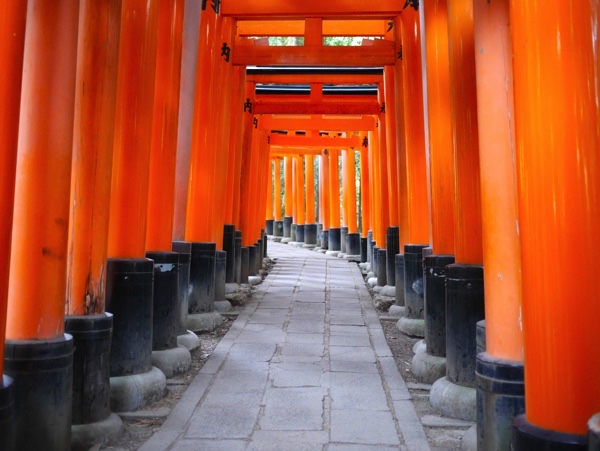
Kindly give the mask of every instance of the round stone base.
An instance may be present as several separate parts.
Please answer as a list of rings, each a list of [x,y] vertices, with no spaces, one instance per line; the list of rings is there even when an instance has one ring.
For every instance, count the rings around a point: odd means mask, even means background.
[[[200,341],[197,335],[193,332],[188,330],[185,334],[178,336],[177,339],[178,346],[182,346],[191,351],[199,347],[200,345]]]
[[[347,254],[343,252],[341,252],[336,256],[339,258],[346,258]]]
[[[209,312],[207,313],[197,313],[188,315],[187,324],[188,329],[195,333],[210,332],[214,331],[218,327],[223,323],[223,318],[220,313],[216,312]]]
[[[268,238],[274,242],[281,242],[283,238],[278,236],[273,236],[270,238]]]
[[[215,310],[220,313],[224,313],[230,311],[232,307],[232,303],[227,300],[224,300],[220,301],[215,301],[214,304]]]
[[[477,427],[478,426],[474,425],[466,431],[463,435],[461,439],[461,451],[478,451],[477,444]]]
[[[328,250],[327,252],[326,250],[326,255],[333,256],[333,257],[337,257],[339,255],[340,251],[336,251]]]
[[[303,243],[301,247],[307,249],[315,249],[317,246],[314,244],[309,244]]]
[[[375,284],[372,288],[375,293],[381,293],[383,286]]]
[[[397,324],[397,329],[406,335],[413,337],[424,338],[424,319],[414,319],[405,317],[401,317]]]
[[[166,390],[166,378],[163,372],[154,366],[149,372],[135,375],[112,377],[110,379],[110,401],[111,411],[118,412],[136,411],[164,397]]]
[[[260,284],[262,282],[262,278],[258,276],[249,276],[248,279],[249,284],[253,286],[256,285]]]
[[[419,382],[427,384],[432,384],[441,378],[445,377],[446,371],[446,358],[431,355],[425,352],[419,352],[414,355],[412,361],[411,370],[413,375],[416,377]]]
[[[437,380],[432,386],[430,393],[430,404],[443,415],[449,417],[466,421],[471,421],[475,422],[477,418],[476,407],[476,392],[475,388],[466,387],[455,384],[451,382],[445,377]]]
[[[389,308],[388,313],[388,315],[396,318],[400,318],[404,316],[405,314],[405,306],[400,306],[396,304],[394,304]]]
[[[123,429],[123,424],[121,419],[117,414],[111,413],[109,417],[104,420],[93,423],[78,425],[72,425],[71,430],[71,451],[86,451],[91,449],[92,447],[100,445],[102,447],[119,438]]]
[[[185,373],[191,367],[191,355],[189,350],[183,346],[179,346],[171,349],[156,351],[152,351],[152,365],[160,369],[168,379],[174,375]]]
[[[369,277],[369,275],[367,275],[367,284],[371,287],[376,287],[377,285],[377,278],[375,277]]]
[[[425,353],[426,351],[426,343],[424,339],[420,340],[413,345],[413,353],[417,354],[418,353]]]
[[[236,293],[239,289],[240,288],[239,284],[235,283],[226,283],[225,288],[225,295]]]
[[[390,297],[395,298],[396,294],[396,286],[386,285],[381,289],[380,293],[381,295]]]
[[[286,238],[282,238],[281,241],[282,244],[287,244],[291,242],[291,238],[289,237],[284,237]]]

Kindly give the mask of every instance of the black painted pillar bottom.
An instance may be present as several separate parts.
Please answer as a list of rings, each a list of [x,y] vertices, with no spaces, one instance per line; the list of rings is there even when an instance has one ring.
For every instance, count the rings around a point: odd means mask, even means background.
[[[381,248],[377,250],[377,267],[376,269],[377,285],[382,287],[387,284],[387,250]]]
[[[276,238],[282,238],[284,234],[283,229],[284,228],[283,221],[276,221],[278,220],[274,221],[273,230],[273,236]]]
[[[14,382],[12,378],[6,375],[1,375],[2,377],[0,387],[0,449],[10,451],[14,450],[16,441],[14,424],[15,420],[14,387]]]
[[[361,255],[361,239],[359,233],[348,233],[346,236],[346,253],[348,257],[354,257],[356,258]]]
[[[304,247],[315,247],[317,244],[318,228],[316,223],[314,224],[305,224],[304,229],[304,243],[305,243]]]
[[[240,284],[248,284],[249,273],[249,269],[250,254],[249,247],[245,246],[241,248],[241,267],[240,280]]]
[[[190,276],[191,244],[190,242],[180,241],[174,241],[172,244],[172,250],[178,253],[179,257],[178,290],[178,294],[180,302],[180,309],[179,328],[178,335],[187,334],[187,318],[189,306]]]
[[[328,248],[330,252],[341,252],[341,232],[340,228],[330,228],[328,236]]]
[[[234,254],[235,252],[234,275],[234,279],[236,283],[241,284],[242,282],[242,235],[241,231],[237,230],[235,232],[235,247]]]
[[[361,253],[360,251],[361,259],[361,263],[367,263],[368,259],[368,245],[367,238],[362,238],[361,236],[360,241],[360,247]]]
[[[298,224],[296,227],[296,239],[295,241],[299,243],[304,243],[305,241],[305,224]]]
[[[16,443],[15,450],[32,450],[61,451],[71,449],[72,398],[73,368],[73,337],[66,333],[64,336],[50,340],[5,340],[5,373],[14,380],[14,398],[15,412],[14,431]]]
[[[291,238],[291,226],[293,221],[293,217],[289,216],[285,216],[283,220],[283,237],[288,239]]]
[[[274,219],[267,219],[266,222],[266,234],[269,235],[274,235]]]
[[[527,421],[526,416],[523,414],[516,417],[513,423],[512,434],[512,451],[519,451],[540,450],[547,451],[583,451],[588,450],[588,435],[583,435],[569,434],[541,428],[532,424]]]
[[[513,418],[525,412],[525,401],[524,394],[525,390],[523,366],[522,362],[516,362],[495,358],[484,352],[477,355],[476,370],[477,396],[477,447],[482,450],[493,449],[510,449]]]
[[[329,230],[323,230],[321,236],[321,247],[322,249],[327,250],[329,247]]]
[[[347,243],[346,238],[348,234],[348,227],[343,225],[340,229],[340,250],[342,254],[346,254],[347,252],[347,246],[346,248]]]

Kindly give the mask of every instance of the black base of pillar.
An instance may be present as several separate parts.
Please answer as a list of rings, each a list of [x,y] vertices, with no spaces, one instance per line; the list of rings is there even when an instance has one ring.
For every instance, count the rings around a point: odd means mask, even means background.
[[[110,358],[110,377],[131,375],[145,373],[151,370],[153,307],[153,289],[154,261],[145,258],[129,259],[108,258],[107,267],[106,311],[110,311],[113,315],[113,331]]]
[[[178,290],[178,294],[180,302],[180,315],[178,335],[182,335],[187,333],[187,327],[188,303],[190,280],[190,278],[191,243],[182,241],[176,241],[172,243],[172,250],[179,254]]]
[[[324,249],[329,249],[329,230],[323,230],[321,234],[321,248]]]
[[[113,320],[113,316],[110,312],[104,314],[81,316],[66,316],[65,321],[65,332],[72,335],[74,347],[73,372],[72,424],[77,425],[94,423],[107,419],[110,415],[110,370],[109,365]]]
[[[396,288],[395,304],[399,306],[405,306],[405,286],[404,281],[405,267],[405,263],[404,254],[395,254],[395,290]]]
[[[377,270],[376,274],[377,280],[377,286],[383,286],[387,285],[387,253],[386,249],[379,248],[377,251]]]
[[[404,281],[405,297],[406,317],[413,319],[424,319],[424,298],[423,263],[423,249],[429,245],[411,244],[404,245],[404,260],[405,266]]]
[[[248,263],[248,275],[251,276],[256,276],[256,260],[257,250],[256,246],[247,246],[248,250],[248,254],[249,258]]]
[[[371,269],[373,273],[374,277],[377,277],[378,271],[378,252],[379,248],[375,245],[375,241],[371,241]]]
[[[206,313],[214,311],[215,291],[215,276],[216,244],[208,242],[193,242],[192,246],[190,272],[190,279],[191,291],[189,299],[189,313]]]
[[[5,375],[1,375],[2,377],[0,385],[0,449],[10,451],[16,450],[15,423],[14,386],[14,382],[12,378]]]
[[[266,221],[266,234],[269,235],[274,235],[274,221],[273,219],[269,219],[267,220]]]
[[[366,263],[368,260],[368,247],[367,238],[362,238],[361,236],[360,241],[360,247],[361,253],[360,251],[361,259],[361,263]]]
[[[283,237],[284,234],[283,229],[283,221],[274,221],[273,231],[273,235],[276,237]]]
[[[286,238],[291,238],[291,228],[293,220],[293,217],[286,216],[283,220],[283,237]]]
[[[328,241],[328,249],[331,251],[340,251],[341,249],[341,229],[339,228],[330,228],[329,230]]]
[[[250,252],[249,247],[245,246],[241,248],[241,269],[240,284],[248,284],[248,280],[250,267]]]
[[[179,269],[179,255],[174,252],[147,252],[146,257],[154,261],[153,313],[152,346],[152,350],[161,350],[177,348],[177,337],[180,332],[178,324],[181,317],[179,295],[179,277],[178,273]]]
[[[242,236],[241,231],[236,230],[235,235],[235,251],[234,249],[235,259],[234,278],[235,282],[239,284],[242,283]]]
[[[304,243],[307,245],[317,245],[317,224],[305,224],[304,229]]]
[[[446,267],[446,343],[447,377],[450,382],[467,387],[475,387],[476,337],[476,323],[484,318],[484,291],[483,270],[482,266],[472,265],[453,264]]]
[[[399,243],[400,239],[399,227],[395,226],[391,226],[387,228],[386,235],[386,252],[387,250],[386,258],[387,284],[391,286],[395,286],[396,284],[395,260],[395,256],[400,253]]]
[[[359,233],[348,233],[346,236],[346,254],[350,256],[356,256],[361,255],[361,239]]]
[[[296,228],[296,242],[303,243],[305,242],[305,225],[303,224],[298,224]]]
[[[424,293],[425,313],[425,332],[426,352],[431,355],[439,357],[446,357],[446,266],[453,264],[455,260],[453,255],[430,255],[424,258],[425,289]]]
[[[523,363],[497,359],[485,353],[477,354],[476,367],[477,399],[477,448],[482,450],[495,449],[501,450],[510,448],[512,436],[512,422],[516,416],[524,413],[525,409]]]
[[[7,340],[5,344],[5,373],[14,379],[14,389],[15,411],[14,431],[16,443],[15,450],[37,450],[62,451],[71,449],[72,398],[73,366],[73,339],[71,335],[66,334],[55,340]]]
[[[235,283],[235,237],[236,235],[235,230],[235,226],[230,224],[224,224],[223,243],[223,249],[226,253],[226,262],[225,283]]]
[[[346,254],[347,252],[347,242],[346,238],[348,234],[348,227],[344,226],[340,228],[340,249],[341,253]]]
[[[373,238],[372,231],[368,231],[367,238],[367,262],[371,263],[372,265],[373,261],[373,256],[372,252],[373,248],[373,242],[372,244]]]
[[[477,321],[476,330],[476,344],[477,354],[486,352],[486,324],[485,320]]]
[[[254,271],[257,276],[261,275],[260,274],[260,269],[262,268],[263,250],[263,241],[264,240],[260,239],[255,243],[256,250],[256,254],[254,260]]]
[[[215,256],[215,301],[221,301],[225,300],[226,269],[227,263],[227,253],[224,251],[216,251]]]
[[[532,450],[553,451],[583,451],[588,450],[588,437],[584,435],[567,434],[541,428],[531,424],[526,419],[525,415],[519,415],[513,420],[512,439],[512,445],[511,450],[516,451],[528,451]]]

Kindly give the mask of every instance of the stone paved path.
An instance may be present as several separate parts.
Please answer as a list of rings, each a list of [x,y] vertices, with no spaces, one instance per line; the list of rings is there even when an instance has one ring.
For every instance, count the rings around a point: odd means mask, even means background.
[[[355,263],[290,246],[269,242],[269,257],[279,259],[270,274],[254,293],[254,299],[238,317],[161,428],[141,449],[146,451],[167,450],[295,450],[344,451],[401,449],[424,451],[429,449],[425,433],[412,404],[406,385],[398,371],[359,269]]]

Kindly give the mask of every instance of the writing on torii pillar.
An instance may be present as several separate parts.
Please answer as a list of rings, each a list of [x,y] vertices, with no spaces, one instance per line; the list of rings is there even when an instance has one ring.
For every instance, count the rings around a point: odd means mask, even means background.
[[[219,14],[220,10],[221,0],[211,0],[211,8],[216,12],[214,13]],[[207,9],[206,8],[208,0],[202,0],[202,9],[203,11]]]
[[[404,9],[405,9],[410,6],[411,7],[416,11],[418,11],[419,5],[419,0],[406,0],[405,4],[403,8]]]

